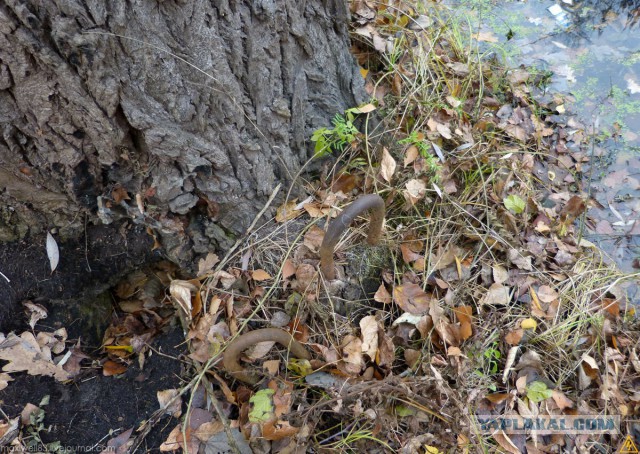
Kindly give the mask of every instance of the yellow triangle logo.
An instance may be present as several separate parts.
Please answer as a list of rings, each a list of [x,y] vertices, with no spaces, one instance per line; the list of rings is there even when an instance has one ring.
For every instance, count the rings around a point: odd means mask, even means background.
[[[624,441],[618,452],[620,454],[639,454],[639,451],[631,435],[627,435],[627,436]]]

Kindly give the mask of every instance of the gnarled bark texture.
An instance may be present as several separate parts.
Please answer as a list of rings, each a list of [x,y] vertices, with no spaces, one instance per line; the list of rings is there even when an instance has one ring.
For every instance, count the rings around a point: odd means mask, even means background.
[[[243,232],[279,182],[287,183],[313,152],[307,141],[314,129],[328,124],[334,115],[362,101],[362,81],[349,50],[346,3],[342,0],[306,1],[284,0],[239,1],[211,0],[3,0],[0,9],[0,242],[16,241],[57,227],[60,240],[82,236],[88,223],[125,218],[140,225],[154,227],[162,233],[169,256],[185,262],[198,253],[229,245],[229,237]],[[132,200],[114,198],[113,188],[124,187]],[[145,216],[138,211],[135,194],[145,203]],[[98,197],[104,197],[102,209],[98,208]]]

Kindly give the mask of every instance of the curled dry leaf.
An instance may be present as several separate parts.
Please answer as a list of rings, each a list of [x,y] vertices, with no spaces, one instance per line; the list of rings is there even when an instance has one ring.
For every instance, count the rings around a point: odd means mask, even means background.
[[[365,316],[360,322],[362,344],[361,348],[363,354],[367,354],[371,359],[375,359],[378,348],[378,324],[375,316]]]
[[[26,301],[22,303],[25,307],[26,311],[29,316],[29,326],[33,329],[39,320],[47,318],[47,311],[42,305],[34,303],[30,301]]]
[[[50,263],[51,273],[57,268],[59,261],[60,256],[59,253],[59,249],[57,244],[51,233],[47,232],[46,241],[46,250]]]
[[[390,154],[386,147],[383,150],[382,158],[380,166],[380,173],[382,177],[385,181],[390,182],[396,168],[396,162]]]

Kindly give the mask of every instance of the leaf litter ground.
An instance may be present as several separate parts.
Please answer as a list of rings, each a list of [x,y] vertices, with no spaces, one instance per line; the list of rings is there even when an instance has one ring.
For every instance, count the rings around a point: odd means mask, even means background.
[[[523,68],[509,70],[478,45],[481,35],[474,35],[456,15],[437,5],[376,4],[352,1],[354,51],[372,101],[337,118],[333,126],[316,135],[320,154],[334,153],[322,173],[296,182],[307,197],[288,200],[276,209],[275,218],[251,232],[221,261],[213,252],[200,260],[195,278],[186,278],[168,264],[158,266],[151,276],[133,273],[114,290],[121,314],[104,333],[102,359],[96,364],[107,377],[146,369],[153,337],[172,324],[181,327],[188,350],[183,359],[183,383],[157,392],[159,409],[141,425],[104,439],[122,452],[141,442],[151,427],[173,417],[161,451],[246,452],[352,451],[375,452],[550,452],[616,448],[633,429],[640,407],[639,323],[634,308],[625,297],[624,284],[630,277],[617,271],[582,234],[586,207],[593,202],[579,186],[590,161],[589,133],[578,122],[557,123],[562,97],[542,104],[533,97],[543,80]],[[0,345],[6,383],[16,371],[73,380],[89,362],[79,348],[67,348],[64,332],[8,335]],[[359,246],[366,227],[366,215],[345,234],[336,251],[338,279],[329,282],[317,271],[325,224],[361,193],[377,193],[387,202],[383,239],[377,247]],[[483,415],[523,416],[621,415],[621,434],[514,434],[504,430],[480,431],[476,419]],[[288,332],[311,353],[312,360],[297,360],[270,342],[261,342],[244,352],[241,363],[261,378],[257,385],[242,384],[223,368],[222,354],[238,335],[272,326]],[[38,410],[30,406],[14,445],[25,444],[38,421]],[[42,315],[39,307],[28,308],[36,318]],[[6,432],[17,425],[13,419],[6,424]]]

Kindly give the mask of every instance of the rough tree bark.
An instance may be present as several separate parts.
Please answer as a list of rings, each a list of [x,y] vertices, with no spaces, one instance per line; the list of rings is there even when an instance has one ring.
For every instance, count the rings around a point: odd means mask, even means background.
[[[188,262],[194,254],[229,246],[229,237],[243,232],[279,182],[287,183],[313,152],[307,141],[314,129],[328,124],[333,116],[363,100],[362,81],[349,49],[345,0],[302,1],[286,0],[237,1],[219,0],[2,0],[0,14],[0,243],[15,242],[57,228],[60,239],[78,240],[92,223],[125,218],[143,227],[153,226],[162,231],[167,253],[172,258]],[[133,198],[108,206],[118,185]],[[136,207],[135,194],[142,196],[147,216],[143,218]],[[99,197],[104,197],[101,211],[98,205]]]

